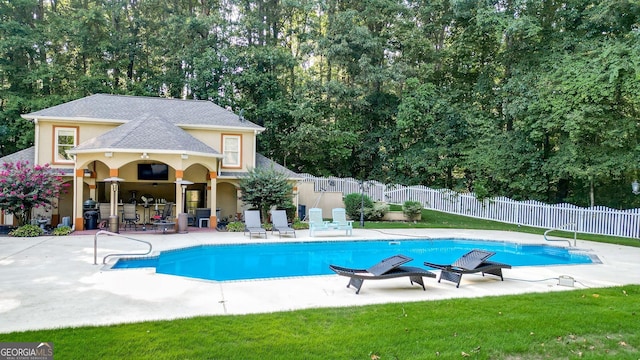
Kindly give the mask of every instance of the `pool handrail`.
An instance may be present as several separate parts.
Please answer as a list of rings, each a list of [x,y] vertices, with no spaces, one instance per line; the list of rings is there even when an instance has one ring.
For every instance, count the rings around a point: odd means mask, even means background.
[[[570,248],[572,246],[571,241],[566,239],[548,239],[547,234],[553,231],[557,230],[561,230],[565,227],[570,225],[574,226],[573,230],[574,234],[574,240],[573,247],[576,247],[577,235],[577,223],[573,222],[569,223],[567,223],[555,228],[552,228],[545,231],[543,236],[546,241],[567,241],[569,245]]]
[[[118,236],[119,237],[139,242],[147,244],[149,246],[149,250],[145,253],[137,253],[107,254],[103,259],[102,265],[106,264],[107,258],[114,256],[142,256],[150,254],[152,251],[152,244],[146,241],[125,236],[115,233],[104,230],[99,230],[94,236],[94,265],[98,265],[97,262],[97,247],[98,235]]]

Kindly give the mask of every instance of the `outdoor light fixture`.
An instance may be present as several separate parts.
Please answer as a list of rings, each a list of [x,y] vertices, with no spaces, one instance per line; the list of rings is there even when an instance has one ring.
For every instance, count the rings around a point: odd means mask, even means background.
[[[91,170],[87,169],[84,169],[83,171],[84,177],[91,177],[92,173]]]
[[[640,194],[640,182],[639,184],[637,180],[634,180],[631,185],[632,189],[632,193],[636,195]]]
[[[149,154],[148,156],[147,152],[143,152],[145,153],[142,153],[141,158],[143,159],[147,159],[149,158]]]
[[[106,178],[102,181],[107,182],[116,183],[125,181],[124,179],[116,177],[108,177],[110,178]]]
[[[105,157],[110,158],[113,156],[113,152],[105,152],[104,155]]]
[[[105,182],[110,182],[111,184],[112,190],[117,197],[118,186],[118,183],[123,182],[124,182],[124,179],[116,177],[110,177],[103,180]],[[116,200],[118,199],[114,199],[112,196],[112,203],[114,200],[118,201]],[[115,215],[115,213],[112,213],[112,215]]]
[[[111,182],[111,190],[112,192],[110,202],[109,230],[110,232],[117,233],[119,232],[119,228],[117,212],[118,195],[119,187],[119,183],[125,181],[124,179],[113,176],[102,180],[106,183]]]
[[[185,160],[189,158],[188,154],[181,154],[181,159]]]

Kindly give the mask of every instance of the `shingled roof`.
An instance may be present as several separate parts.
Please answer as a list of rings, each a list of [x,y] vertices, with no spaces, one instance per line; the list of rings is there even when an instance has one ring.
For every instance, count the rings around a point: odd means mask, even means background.
[[[0,163],[15,163],[21,161],[28,161],[29,164],[35,164],[35,145],[30,147],[5,156],[0,158]],[[69,168],[63,168],[57,167],[55,171],[59,171],[63,174],[71,175],[74,171],[73,167]]]
[[[165,153],[181,153],[217,157],[222,156],[219,152],[186,132],[183,128],[227,128],[246,129],[262,132],[264,128],[246,120],[231,112],[209,101],[195,100],[186,100],[118,95],[96,94],[21,116],[26,119],[44,119],[86,122],[101,122],[121,124],[108,132],[79,144],[69,153],[88,153],[106,151],[136,151],[145,152],[161,151]],[[260,154],[256,154],[256,168],[272,167],[294,179],[299,175]],[[34,154],[33,147],[23,151],[0,158],[0,160],[9,161],[26,158],[33,162]],[[244,175],[234,172],[220,174],[234,177]]]
[[[13,163],[21,161],[27,161],[32,164],[34,163],[35,159],[35,147],[30,147],[5,156],[0,159],[0,161],[9,163],[9,162]]]
[[[120,150],[127,151],[135,150],[142,151],[149,151],[160,150],[164,152],[209,155],[221,155],[217,151],[168,121],[157,117],[141,116],[111,130],[97,137],[84,142],[75,147],[70,153],[78,153],[102,151],[116,151]]]
[[[277,171],[286,175],[290,178],[298,178],[301,176],[294,172],[274,161],[259,153],[256,153],[256,168],[272,168]]]
[[[81,121],[92,121],[101,120],[107,122],[126,122],[146,117],[157,117],[179,126],[197,126],[253,129],[262,132],[264,128],[244,119],[233,113],[209,101],[199,100],[188,100],[133,96],[101,94],[96,94],[21,116],[26,119],[59,119]]]

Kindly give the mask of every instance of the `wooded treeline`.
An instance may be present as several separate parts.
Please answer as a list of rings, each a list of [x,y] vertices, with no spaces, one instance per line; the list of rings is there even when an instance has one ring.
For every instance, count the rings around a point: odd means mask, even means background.
[[[267,129],[259,139],[259,151],[293,170],[318,175],[350,176],[387,182],[474,191],[480,196],[505,196],[522,199],[629,208],[640,204],[629,188],[640,167],[640,0],[502,0],[0,0],[0,151],[2,156],[32,145],[33,127],[18,115],[95,93],[108,93],[205,99],[231,109]]]

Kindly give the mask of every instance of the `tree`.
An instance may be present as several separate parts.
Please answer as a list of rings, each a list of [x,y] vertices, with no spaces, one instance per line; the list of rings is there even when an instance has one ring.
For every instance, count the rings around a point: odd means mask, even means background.
[[[441,186],[452,188],[456,187],[454,175],[468,146],[468,125],[462,113],[451,100],[432,83],[421,84],[418,80],[412,78],[407,81],[407,93],[399,106],[396,125],[399,136],[399,143],[395,153],[396,177],[407,183]]]
[[[50,207],[54,205],[52,200],[56,199],[65,188],[61,174],[47,164],[43,165],[30,166],[28,161],[19,161],[15,163],[3,163],[0,169],[0,209],[4,210],[15,215],[20,226],[27,224],[30,219],[32,209],[42,207]]]
[[[294,171],[474,191],[478,195],[615,207],[640,207],[640,197],[629,197],[627,187],[640,170],[640,135],[639,116],[640,2],[631,1],[566,0],[562,1],[336,0],[228,0],[224,1],[186,0],[55,0],[0,0],[0,157],[33,145],[35,125],[19,116],[95,93],[110,93],[208,100],[232,110],[266,129],[258,141],[258,150]]]
[[[293,188],[292,184],[288,182],[286,174],[277,171],[273,168],[254,168],[249,171],[248,176],[240,180],[240,189],[242,193],[241,199],[245,204],[249,204],[257,208],[261,211],[262,219],[266,219],[268,215],[268,210],[274,206],[285,206],[290,200]]]

